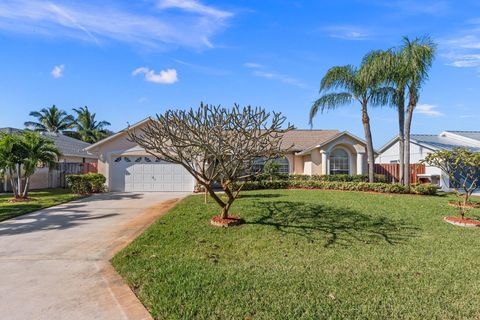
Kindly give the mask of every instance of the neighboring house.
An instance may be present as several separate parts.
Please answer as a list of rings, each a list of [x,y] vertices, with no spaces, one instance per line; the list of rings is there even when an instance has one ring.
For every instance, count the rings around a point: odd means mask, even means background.
[[[147,118],[126,129],[119,132],[86,148],[90,152],[98,155],[98,172],[104,174],[107,179],[107,184],[110,191],[193,191],[195,183],[194,179],[181,165],[169,163],[151,155],[135,143],[128,140],[128,130],[141,130],[151,119]],[[367,172],[366,147],[365,141],[347,132],[342,132],[334,130],[293,130],[284,135],[282,147],[286,149],[292,147],[286,154],[285,159],[278,159],[281,172],[293,174],[362,174]],[[263,166],[261,161],[254,166]]]
[[[410,164],[416,164],[421,162],[428,154],[438,150],[451,150],[457,147],[463,148],[480,153],[480,131],[445,131],[437,135],[431,135],[419,134],[411,135],[411,141]],[[398,137],[395,137],[380,149],[376,158],[376,163],[381,164],[390,164],[399,163],[399,148]],[[443,174],[439,168],[426,166],[424,174],[418,175],[422,180],[437,184],[445,191],[450,190],[447,176]]]
[[[80,168],[80,166],[74,164],[94,164],[91,166],[96,166],[97,162],[97,156],[84,150],[91,144],[64,135],[60,133],[55,133],[43,132],[39,134],[52,140],[62,155],[59,159],[59,167],[64,168],[71,167]],[[56,170],[52,171],[45,167],[43,168],[37,168],[34,175],[30,179],[30,189],[41,189],[61,186],[62,172],[56,172],[60,170]],[[10,128],[0,128],[0,132],[11,133],[20,132],[20,129]],[[2,189],[5,190],[10,190],[8,179],[4,179]]]

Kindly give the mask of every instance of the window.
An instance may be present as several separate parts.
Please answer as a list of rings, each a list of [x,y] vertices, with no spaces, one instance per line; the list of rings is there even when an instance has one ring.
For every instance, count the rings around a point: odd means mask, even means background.
[[[342,174],[349,174],[350,172],[349,158],[348,154],[345,150],[341,149],[337,149],[330,153],[330,173],[331,175]]]
[[[288,174],[289,172],[289,164],[288,159],[284,158],[276,158],[276,159],[269,160],[272,161],[276,162],[279,166],[278,171],[278,173],[283,174]],[[253,161],[252,168],[253,172],[263,172],[263,171],[266,161],[264,158],[257,158],[257,159]]]
[[[124,157],[124,161],[127,162],[131,162],[131,159],[127,157]]]
[[[145,162],[149,163],[153,161],[148,157],[146,157],[144,158]]]
[[[120,157],[118,157],[113,161],[117,163],[121,161],[123,159]]]
[[[142,157],[138,157],[135,161],[137,163],[142,161]]]

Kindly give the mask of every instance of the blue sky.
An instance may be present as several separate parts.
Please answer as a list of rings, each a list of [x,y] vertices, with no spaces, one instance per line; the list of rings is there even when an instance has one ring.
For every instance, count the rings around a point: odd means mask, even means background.
[[[170,108],[185,108],[198,105],[201,101],[229,106],[236,102],[242,105],[250,104],[281,112],[298,128],[308,128],[308,114],[311,104],[318,96],[318,82],[330,66],[358,63],[364,54],[373,49],[385,49],[399,44],[402,36],[416,37],[429,33],[438,44],[438,54],[430,73],[430,80],[424,85],[413,128],[415,133],[437,133],[443,130],[480,130],[480,3],[476,1],[428,1],[393,0],[319,1],[256,0],[222,1],[205,0],[69,1],[47,1],[1,0],[0,5],[0,111],[0,126],[23,127],[29,112],[54,104],[68,111],[73,107],[87,106],[97,113],[99,119],[111,121],[113,130],[119,130],[132,123]],[[314,128],[347,130],[363,137],[359,106],[353,105],[315,117]],[[391,108],[371,109],[374,142],[377,148],[397,133],[396,114]]]

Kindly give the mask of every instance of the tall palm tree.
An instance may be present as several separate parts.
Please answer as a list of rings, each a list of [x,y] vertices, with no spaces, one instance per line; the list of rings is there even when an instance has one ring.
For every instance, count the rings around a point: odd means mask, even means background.
[[[396,109],[398,114],[399,140],[399,183],[404,184],[405,170],[404,164],[405,164],[404,148],[405,140],[405,93],[408,79],[407,67],[400,50],[390,49],[385,51],[379,50],[371,53],[370,58],[372,68],[374,68],[383,75],[383,81],[385,81],[385,85],[392,86],[395,92],[392,98],[392,103]]]
[[[106,121],[97,121],[95,118],[96,114],[90,112],[87,106],[77,109],[73,109],[77,116],[74,124],[77,131],[76,133],[80,139],[86,142],[90,143],[94,143],[108,136],[110,132],[105,128],[111,124]]]
[[[36,118],[38,122],[32,121],[28,121],[23,124],[27,127],[34,130],[40,132],[53,132],[55,133],[67,131],[72,128],[74,121],[73,116],[69,115],[64,111],[59,109],[54,105],[49,108],[44,108],[39,111],[32,111],[29,115]]]
[[[369,105],[375,106],[388,104],[392,97],[393,93],[391,88],[380,86],[384,81],[382,73],[374,71],[377,70],[372,67],[368,54],[362,62],[360,69],[350,65],[342,66],[336,66],[329,69],[321,81],[320,88],[321,97],[315,101],[310,111],[310,124],[319,110],[323,113],[324,111],[333,110],[343,106],[357,102],[361,105],[362,119],[367,147],[367,153],[369,172],[369,181],[374,182],[374,154],[373,141],[368,110]],[[340,91],[335,90],[340,89]]]
[[[410,164],[410,141],[411,127],[414,111],[418,102],[421,88],[423,83],[428,79],[428,72],[433,62],[436,50],[436,46],[430,37],[426,36],[421,38],[416,38],[412,41],[407,37],[403,37],[403,43],[400,49],[399,56],[401,74],[405,76],[406,82],[406,91],[408,94],[408,102],[405,119],[405,133],[404,158],[405,185],[410,186],[410,176],[409,172]]]

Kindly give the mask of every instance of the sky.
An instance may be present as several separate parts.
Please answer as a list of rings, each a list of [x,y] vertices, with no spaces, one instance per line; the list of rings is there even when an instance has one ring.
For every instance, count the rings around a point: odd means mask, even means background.
[[[417,37],[429,34],[438,45],[436,58],[423,87],[413,122],[413,133],[435,134],[445,130],[480,130],[480,1],[349,0],[324,1],[254,0],[223,1],[205,0],[155,0],[49,1],[1,0],[0,8],[0,127],[23,127],[24,122],[30,120],[29,112],[54,105],[71,113],[72,108],[87,106],[96,113],[98,119],[109,121],[114,132],[147,117],[171,109],[197,107],[201,102],[229,107],[234,104],[260,106],[268,110],[281,112],[298,128],[309,128],[308,117],[311,105],[319,96],[319,81],[330,67],[340,65],[359,65],[363,56],[371,50],[386,49],[400,45],[403,36]],[[363,138],[359,104],[353,104],[315,117],[312,128],[346,130]],[[389,107],[371,108],[370,113],[375,146],[379,147],[398,133],[396,112]]]

